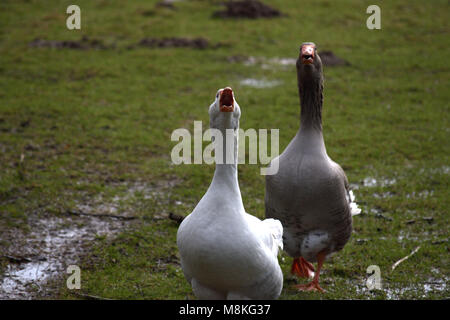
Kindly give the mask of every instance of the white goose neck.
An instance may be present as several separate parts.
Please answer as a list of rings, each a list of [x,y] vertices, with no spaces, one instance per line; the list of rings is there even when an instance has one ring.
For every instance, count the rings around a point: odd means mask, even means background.
[[[238,181],[237,171],[238,155],[238,130],[230,129],[222,129],[221,127],[220,131],[222,136],[222,141],[221,141],[217,141],[218,145],[216,151],[221,150],[222,152],[222,157],[216,153],[216,166],[213,180],[212,184],[216,183],[225,184],[234,189],[239,190]],[[220,142],[223,144],[220,146]]]

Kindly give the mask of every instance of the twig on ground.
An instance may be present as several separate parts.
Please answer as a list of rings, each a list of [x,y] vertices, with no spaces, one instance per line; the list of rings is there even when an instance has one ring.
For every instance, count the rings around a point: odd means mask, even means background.
[[[399,260],[392,265],[392,271],[394,271],[397,266],[404,261],[408,259],[417,252],[420,248],[420,246],[417,247],[407,256]]]
[[[112,218],[124,220],[131,220],[136,219],[139,217],[131,216],[124,216],[108,214],[95,214],[87,213],[79,211],[67,210],[66,213],[67,214],[79,216],[89,216],[101,218]]]
[[[85,294],[72,291],[73,294],[80,297],[91,300],[114,300],[112,299],[106,298],[98,296]]]
[[[20,256],[2,255],[1,257],[8,259],[10,262],[15,263],[31,262],[32,260],[28,258],[21,256]]]

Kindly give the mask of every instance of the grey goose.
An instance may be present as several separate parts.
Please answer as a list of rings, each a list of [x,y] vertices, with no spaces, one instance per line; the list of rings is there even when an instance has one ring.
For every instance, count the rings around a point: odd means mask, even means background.
[[[320,270],[325,259],[333,253],[342,249],[349,239],[352,231],[352,215],[359,214],[360,210],[354,201],[354,197],[343,169],[327,155],[322,130],[323,78],[322,63],[315,44],[311,42],[301,44],[300,53],[296,63],[301,112],[300,129],[281,155],[272,160],[271,165],[277,162],[278,170],[276,174],[266,176],[265,213],[267,218],[274,218],[280,220],[283,226],[283,234],[284,250],[294,258],[291,271],[292,273],[305,278],[314,277],[311,283],[295,286],[300,290],[324,291],[319,285]],[[316,274],[311,263],[318,261]]]

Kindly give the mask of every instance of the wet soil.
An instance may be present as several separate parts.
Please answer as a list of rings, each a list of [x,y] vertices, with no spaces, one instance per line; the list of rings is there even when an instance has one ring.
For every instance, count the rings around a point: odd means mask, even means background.
[[[142,202],[149,199],[164,201],[164,195],[168,195],[172,187],[180,182],[176,179],[149,184],[143,180],[131,183],[125,182],[110,185],[119,188],[126,187],[126,193],[108,200],[101,194],[78,203],[74,208],[60,213],[33,212],[28,214],[27,223],[28,228],[0,228],[0,284],[0,299],[37,299],[54,298],[65,284],[65,280],[71,275],[66,272],[69,265],[77,265],[92,249],[98,239],[113,239],[118,233],[135,227],[142,220],[134,214],[133,201],[139,196]],[[157,215],[152,215],[153,219],[168,219],[168,213],[161,212]],[[130,205],[126,206],[120,203],[130,201]]]
[[[86,255],[96,238],[100,236],[111,237],[126,227],[128,222],[120,219],[86,216],[79,216],[61,217],[32,215],[28,221],[31,231],[27,233],[20,230],[9,230],[2,233],[2,239],[12,239],[11,244],[0,258],[8,263],[4,272],[0,277],[0,299],[39,299],[52,297],[60,288],[49,286],[50,282],[70,276],[66,272],[68,265],[76,265],[81,258]]]
[[[80,40],[76,41],[77,40],[49,40],[41,39],[37,38],[30,42],[28,46],[35,48],[45,48],[66,49],[75,49],[79,50],[98,49],[111,49],[115,48],[115,45],[105,45],[102,40],[97,39],[93,39],[86,36],[83,36]]]
[[[241,55],[235,55],[227,58],[227,61],[231,63],[241,63],[248,66],[255,65],[261,65],[261,68],[266,69],[272,69],[277,66],[285,66],[283,67],[295,66],[296,62],[296,58],[271,58],[257,57]],[[349,62],[337,56],[331,51],[320,51],[319,53],[323,66],[348,66],[351,64]]]
[[[187,38],[181,38],[174,37],[170,38],[144,38],[136,45],[140,47],[155,48],[190,48],[197,49],[218,48],[224,44],[219,43],[215,44],[211,44],[207,39],[200,37],[191,39]],[[130,46],[129,49],[134,48],[134,46]]]
[[[241,1],[232,1],[224,2],[225,10],[217,11],[213,13],[213,17],[218,18],[246,18],[251,19],[268,18],[279,17],[283,15],[280,11],[265,4],[257,0],[245,0]]]
[[[143,38],[137,43],[124,47],[128,50],[134,49],[138,47],[153,48],[187,48],[200,49],[217,48],[225,46],[227,45],[223,43],[211,43],[208,39],[201,37],[194,38],[172,37],[167,38]],[[30,42],[29,46],[33,48],[73,49],[78,50],[97,50],[116,49],[116,44],[107,45],[102,40],[89,38],[85,36],[78,40],[47,40],[38,38]]]

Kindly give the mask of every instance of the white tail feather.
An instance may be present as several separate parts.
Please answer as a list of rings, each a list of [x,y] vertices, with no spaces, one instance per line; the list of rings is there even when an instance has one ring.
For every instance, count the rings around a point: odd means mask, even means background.
[[[361,213],[361,209],[360,209],[355,201],[355,197],[353,192],[351,189],[349,192],[349,199],[348,199],[350,204],[351,214],[352,216],[357,215]]]
[[[281,251],[283,248],[283,228],[281,222],[278,220],[269,218],[262,221],[268,228],[269,229],[273,239],[272,251],[276,256],[278,253],[280,247]]]

